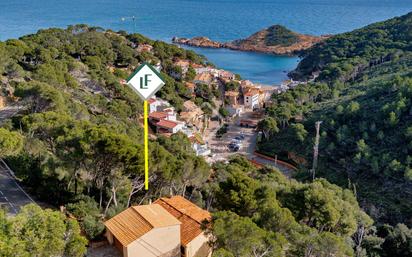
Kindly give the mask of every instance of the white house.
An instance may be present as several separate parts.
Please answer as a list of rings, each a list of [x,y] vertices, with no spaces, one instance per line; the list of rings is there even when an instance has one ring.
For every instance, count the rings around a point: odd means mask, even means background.
[[[244,93],[244,104],[246,108],[248,108],[252,109],[256,107],[259,107],[259,100],[260,94],[259,90],[249,90],[248,92]]]
[[[155,125],[157,128],[157,132],[162,133],[169,133],[173,134],[178,132],[183,129],[184,124],[180,122],[177,121],[163,120],[158,121]]]

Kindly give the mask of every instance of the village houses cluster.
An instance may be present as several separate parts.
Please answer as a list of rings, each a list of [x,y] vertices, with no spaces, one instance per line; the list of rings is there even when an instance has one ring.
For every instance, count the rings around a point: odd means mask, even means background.
[[[210,87],[218,87],[233,82],[241,85],[237,90],[229,91],[224,90],[223,101],[224,107],[228,112],[230,117],[238,116],[246,109],[252,110],[263,107],[265,102],[273,92],[273,89],[265,88],[254,84],[250,81],[246,80],[238,80],[236,75],[231,72],[209,66],[200,65],[187,60],[177,59],[174,63],[175,66],[180,67],[182,74],[170,74],[174,77],[178,79],[186,74],[190,68],[194,69],[196,73],[193,81],[185,81],[184,84],[192,96],[196,97],[196,88],[200,85],[206,85]],[[174,108],[166,100],[154,97],[148,100],[149,104],[149,122],[154,133],[169,136],[178,132],[182,132],[187,135],[191,142],[193,148],[198,156],[206,156],[211,154],[211,150],[203,139],[202,135],[208,123],[207,119],[211,118],[205,115],[201,107],[197,106],[191,99],[184,102],[182,111],[178,114]],[[143,44],[138,46],[137,52],[152,52],[152,46]],[[159,71],[163,68],[158,64],[154,67]],[[125,80],[121,82],[125,85]]]
[[[237,90],[224,90],[224,106],[228,111],[231,117],[240,115],[245,109],[252,110],[258,109],[264,107],[264,103],[270,98],[271,94],[275,92],[274,88],[257,85],[248,80],[239,80],[235,74],[231,72],[222,69],[218,69],[211,66],[205,66],[192,63],[187,60],[177,60],[174,64],[181,68],[183,74],[185,74],[191,66],[195,71],[196,75],[192,83],[188,82],[185,84],[192,94],[195,94],[196,85],[204,84],[213,87],[217,87],[220,85],[224,85],[232,82],[241,85]]]

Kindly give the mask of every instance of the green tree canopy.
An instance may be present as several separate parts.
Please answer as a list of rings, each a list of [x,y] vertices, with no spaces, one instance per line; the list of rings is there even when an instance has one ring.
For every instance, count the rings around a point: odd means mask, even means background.
[[[20,212],[14,217],[8,217],[4,210],[0,210],[0,256],[76,256],[80,257],[85,255],[87,240],[80,235],[80,228],[76,221],[67,218],[61,213],[47,209],[43,210],[37,205],[31,204],[22,208]]]

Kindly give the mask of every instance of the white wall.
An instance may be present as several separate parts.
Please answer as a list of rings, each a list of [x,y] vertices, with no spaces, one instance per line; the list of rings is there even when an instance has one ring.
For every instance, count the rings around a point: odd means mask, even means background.
[[[208,237],[203,233],[199,235],[188,244],[187,243],[186,250],[186,257],[206,257],[211,256],[211,250],[208,243],[209,241]],[[198,252],[201,248],[202,250],[203,251],[199,252]]]
[[[171,226],[160,228],[155,228],[150,231],[134,242],[127,246],[127,255],[124,255],[124,257],[157,257],[162,255],[169,256],[164,254],[174,251],[177,251],[177,254],[180,254],[180,225]],[[179,255],[173,255],[176,256],[181,256]]]
[[[176,133],[183,129],[183,124],[179,123],[178,125],[173,128],[172,133]]]

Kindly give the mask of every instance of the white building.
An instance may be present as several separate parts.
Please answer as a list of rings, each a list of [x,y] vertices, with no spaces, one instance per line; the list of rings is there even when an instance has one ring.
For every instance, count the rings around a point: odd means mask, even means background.
[[[169,133],[173,134],[178,132],[183,129],[184,125],[183,123],[176,121],[164,120],[160,120],[160,121],[156,123],[157,131],[157,132],[162,133]]]
[[[260,94],[259,90],[251,90],[245,93],[244,94],[244,104],[246,108],[248,108],[252,109],[256,107],[259,107],[259,100]]]

